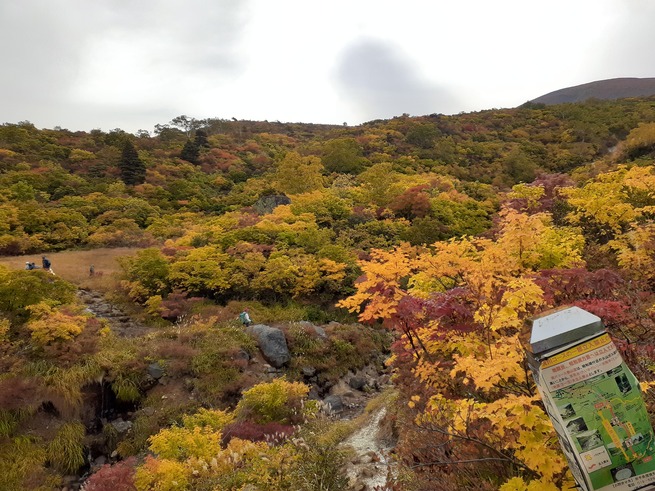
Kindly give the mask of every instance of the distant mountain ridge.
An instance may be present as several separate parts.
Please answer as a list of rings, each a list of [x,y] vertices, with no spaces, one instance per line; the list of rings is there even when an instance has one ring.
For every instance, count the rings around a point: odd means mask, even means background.
[[[634,97],[646,97],[655,95],[655,78],[615,78],[613,79],[601,80],[562,89],[551,92],[528,102],[531,103],[540,103],[548,105],[566,103],[570,103],[583,102],[592,98],[604,100],[611,100]]]

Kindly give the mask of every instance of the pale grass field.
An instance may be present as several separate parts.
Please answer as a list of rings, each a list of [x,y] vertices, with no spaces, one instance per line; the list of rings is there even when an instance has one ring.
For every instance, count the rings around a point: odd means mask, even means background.
[[[116,258],[133,254],[140,249],[124,247],[125,248],[104,248],[89,250],[44,253],[52,263],[52,270],[59,276],[83,288],[97,290],[106,292],[112,289],[116,282],[115,273],[121,271]],[[25,263],[29,261],[41,266],[41,254],[32,254],[21,256],[10,256],[0,257],[0,264],[12,269],[24,269]],[[103,273],[92,278],[89,274],[89,268],[93,263],[96,273]]]

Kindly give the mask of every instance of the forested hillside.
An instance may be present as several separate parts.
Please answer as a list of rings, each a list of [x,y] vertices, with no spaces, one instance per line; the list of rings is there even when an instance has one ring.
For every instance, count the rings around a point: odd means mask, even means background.
[[[7,261],[78,249],[134,247],[135,253],[121,258],[117,278],[90,277],[74,286],[54,263],[55,275],[0,265],[0,430],[0,489],[62,489],[68,476],[97,471],[87,482],[87,490],[213,489],[238,490],[346,490],[341,470],[347,454],[337,445],[352,428],[321,417],[316,401],[342,378],[370,365],[393,371],[394,393],[383,398],[398,465],[387,489],[405,490],[462,489],[543,490],[570,489],[572,481],[556,438],[527,370],[519,337],[525,319],[554,306],[576,305],[602,317],[636,375],[645,383],[653,379],[655,300],[655,99],[629,99],[487,111],[451,116],[398,117],[353,127],[177,117],[149,132],[47,130],[26,122],[0,125],[0,253]],[[247,307],[256,321],[282,328],[292,359],[269,371],[256,369],[257,344],[235,319]],[[76,288],[97,288],[143,324],[129,335],[86,310]],[[91,460],[106,455],[114,466],[94,467]],[[128,432],[114,418],[130,417]],[[90,264],[75,265],[86,274]],[[115,414],[106,414],[108,399]]]

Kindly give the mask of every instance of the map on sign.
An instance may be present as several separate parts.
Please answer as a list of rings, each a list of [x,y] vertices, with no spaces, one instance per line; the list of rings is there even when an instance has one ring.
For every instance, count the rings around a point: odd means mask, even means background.
[[[552,419],[564,451],[568,459],[576,462],[576,469],[572,469],[576,478],[583,477],[590,490],[633,490],[650,483],[655,483],[655,436],[652,429],[637,380],[623,361],[607,333],[597,337],[547,359],[539,366],[538,383],[548,412]]]

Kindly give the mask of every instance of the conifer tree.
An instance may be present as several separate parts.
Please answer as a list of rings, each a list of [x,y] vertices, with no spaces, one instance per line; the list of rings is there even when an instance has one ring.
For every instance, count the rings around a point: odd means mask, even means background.
[[[193,140],[187,140],[180,154],[180,158],[194,164],[198,164],[201,149],[210,147],[208,140],[207,135],[204,131],[199,129],[196,132]]]
[[[187,140],[187,141],[182,149],[180,154],[180,158],[188,162],[195,164],[198,162],[199,154],[200,154],[199,149],[195,142],[191,140]]]
[[[145,165],[140,159],[134,146],[130,141],[126,141],[124,145],[119,165],[122,181],[127,185],[131,185],[142,184],[145,180],[146,172]]]

